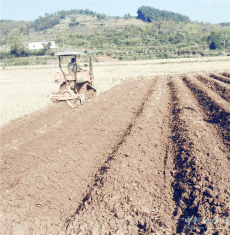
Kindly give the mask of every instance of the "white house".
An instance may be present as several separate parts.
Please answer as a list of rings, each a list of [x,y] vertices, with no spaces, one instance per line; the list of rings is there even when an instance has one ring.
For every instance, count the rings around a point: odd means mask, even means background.
[[[28,49],[32,50],[36,50],[43,49],[43,45],[45,45],[49,43],[50,42],[29,42],[28,45]],[[55,43],[55,41],[50,41],[51,45],[50,47],[51,49],[55,48],[58,48],[58,44]]]

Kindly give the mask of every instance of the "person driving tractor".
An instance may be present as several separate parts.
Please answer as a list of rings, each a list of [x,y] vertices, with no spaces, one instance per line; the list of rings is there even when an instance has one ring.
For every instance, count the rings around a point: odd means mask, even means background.
[[[87,61],[89,65],[89,69],[86,68],[84,69],[79,68],[80,62],[80,55],[86,55],[85,53],[74,51],[64,51],[55,53],[55,56],[58,56],[60,71],[61,69],[61,73],[57,73],[54,80],[60,83],[59,92],[54,92],[51,98],[52,102],[56,102],[65,101],[72,107],[70,108],[75,108],[94,97],[96,94],[96,90],[93,86],[94,82],[93,68],[92,63],[92,59],[93,58],[89,57],[89,61]],[[67,56],[71,61],[66,65],[67,69],[63,69],[61,63],[63,58]],[[64,58],[63,62],[64,63],[67,61]],[[87,68],[86,64],[83,66]]]
[[[70,63],[67,65],[69,75],[70,74],[74,74],[76,70],[77,71],[78,71],[82,70],[79,65],[80,57],[80,55],[77,59],[77,60],[76,62],[75,58],[72,58]]]
[[[77,70],[77,65],[75,61],[75,58],[72,58],[70,63],[67,65],[69,75],[70,74],[74,74]]]

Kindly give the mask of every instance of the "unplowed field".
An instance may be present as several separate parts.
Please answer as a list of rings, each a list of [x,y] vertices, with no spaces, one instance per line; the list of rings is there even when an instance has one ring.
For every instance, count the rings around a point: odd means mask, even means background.
[[[203,234],[207,235],[230,234],[230,73],[219,73],[187,74],[152,77],[151,79],[127,80],[73,111],[66,103],[53,105],[46,109],[16,120],[1,128],[1,225],[0,230],[3,235],[30,234],[94,234],[135,234]]]

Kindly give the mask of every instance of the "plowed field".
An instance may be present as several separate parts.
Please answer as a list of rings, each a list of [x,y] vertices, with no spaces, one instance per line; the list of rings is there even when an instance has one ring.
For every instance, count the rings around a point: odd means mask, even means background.
[[[65,103],[56,104],[10,123],[1,128],[1,221],[0,230],[3,235],[30,234],[94,234],[160,234],[203,234],[207,235],[230,234],[230,73],[216,73],[192,73],[176,75],[156,76],[149,79],[127,80],[80,107],[73,110]]]

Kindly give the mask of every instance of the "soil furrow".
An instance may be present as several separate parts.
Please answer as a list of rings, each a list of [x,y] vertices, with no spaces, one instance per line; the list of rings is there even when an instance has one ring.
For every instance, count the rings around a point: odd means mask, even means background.
[[[214,124],[219,130],[219,135],[221,135],[225,144],[230,147],[230,103],[223,99],[217,94],[213,91],[205,86],[205,85],[198,81],[193,77],[189,76],[183,76],[183,81],[185,81],[186,85],[192,90],[196,98],[207,116],[207,118],[205,118],[205,121]]]
[[[229,78],[230,78],[230,73],[228,72],[220,72],[222,73],[218,73],[220,74]]]
[[[228,76],[224,76],[220,74],[216,73],[212,73],[208,75],[211,77],[213,77],[213,78],[228,84],[230,84],[230,78]]]
[[[218,93],[221,97],[229,102],[230,102],[230,85],[227,84],[220,81],[204,75],[198,75],[195,77],[209,88],[211,88],[214,92]]]
[[[164,77],[153,77],[152,79],[128,80],[97,97],[93,100],[73,110],[64,104],[56,105],[12,122],[2,127],[0,131],[5,138],[1,143],[1,190],[0,233],[5,235],[30,234],[62,235],[67,234],[121,234],[128,234],[190,235],[194,234],[215,235],[228,235],[230,230],[230,120],[229,85],[216,79],[203,75],[189,74],[191,75],[176,75]],[[222,77],[228,77],[229,73],[220,73]]]
[[[94,188],[90,196],[85,203],[83,208],[76,213],[69,225],[67,229],[67,234],[147,234],[151,233],[172,234],[175,232],[175,223],[171,219],[174,208],[173,196],[171,186],[172,178],[170,173],[172,164],[170,157],[165,158],[167,153],[169,137],[168,127],[169,119],[169,93],[167,87],[167,79],[161,78],[157,82],[153,92],[144,105],[142,111],[136,120],[129,134],[120,146],[113,159],[110,163],[109,170],[101,181],[101,184]]]
[[[77,207],[83,198],[88,186],[94,180],[94,176],[97,171],[104,163],[120,142],[127,129],[133,121],[140,110],[142,103],[155,81],[141,79],[137,81],[127,81],[100,95],[97,99],[90,103],[86,103],[78,109],[71,110],[63,117],[61,125],[55,127],[53,131],[50,126],[44,128],[44,132],[39,134],[32,132],[27,134],[33,138],[26,137],[26,141],[22,143],[19,141],[17,148],[3,147],[2,158],[4,162],[1,173],[3,181],[1,182],[2,202],[2,212],[4,215],[1,222],[1,231],[10,231],[13,233],[14,229],[22,229],[25,233],[33,228],[41,233],[47,234],[48,229],[59,229],[63,221],[74,213]]]
[[[226,230],[230,229],[229,224],[225,224],[225,218],[229,217],[230,209],[230,202],[229,198],[230,188],[230,174],[229,169],[230,165],[228,159],[229,153],[228,149],[224,146],[214,127],[210,124],[204,121],[204,115],[192,93],[188,89],[179,77],[174,76],[171,81],[170,85],[173,104],[172,108],[173,118],[171,125],[173,145],[172,157],[174,157],[174,169],[173,173],[174,181],[172,184],[174,191],[174,198],[176,205],[173,215],[178,219],[176,232],[179,234],[226,234]],[[218,226],[216,226],[217,221],[214,220],[218,220]]]
[[[104,175],[110,168],[111,163],[109,163],[113,160],[116,153],[119,149],[119,147],[123,144],[127,137],[130,133],[132,129],[136,122],[136,119],[142,114],[144,105],[148,101],[149,97],[153,91],[155,83],[158,80],[155,80],[154,83],[150,83],[150,88],[145,97],[143,102],[142,103],[139,107],[135,115],[133,122],[129,124],[129,125],[122,136],[119,142],[113,149],[114,149],[112,153],[110,154],[105,162],[101,168],[99,169],[97,174],[95,174],[95,178],[93,183],[89,188],[87,191],[87,192],[81,203],[74,214],[70,217],[72,218],[75,215],[79,213],[79,211],[80,211],[84,210],[85,206],[85,205],[89,199],[90,198],[92,197],[92,192],[96,186],[98,188],[103,187],[104,181],[103,182]],[[68,221],[67,219],[67,223],[66,227],[68,228],[68,225],[71,220],[70,218]]]

